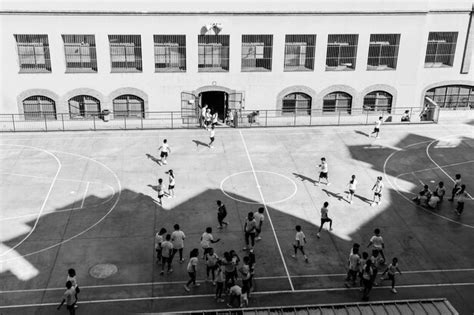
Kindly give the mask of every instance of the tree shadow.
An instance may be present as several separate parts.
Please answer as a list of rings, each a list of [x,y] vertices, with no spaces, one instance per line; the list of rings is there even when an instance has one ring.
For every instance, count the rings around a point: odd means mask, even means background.
[[[200,145],[205,147],[209,147],[209,145],[208,144],[198,140],[192,140],[192,143],[193,141],[196,145],[196,147],[199,147]]]
[[[293,175],[297,178],[301,179],[302,182],[307,181],[313,184],[313,185],[317,183],[317,181],[304,175],[296,173],[293,173]]]
[[[370,137],[370,135],[369,134],[359,130],[355,130],[355,133],[368,137]]]

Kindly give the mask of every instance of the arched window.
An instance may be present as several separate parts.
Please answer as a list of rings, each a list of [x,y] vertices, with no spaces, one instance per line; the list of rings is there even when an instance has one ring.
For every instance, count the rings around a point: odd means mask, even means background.
[[[369,93],[364,97],[363,110],[366,111],[385,111],[389,113],[391,112],[392,102],[392,95],[386,92],[382,91],[376,91]]]
[[[351,113],[352,100],[352,96],[344,92],[335,92],[328,94],[324,97],[323,102],[323,112],[334,112],[339,111],[344,112]]]
[[[133,95],[121,95],[113,100],[113,111],[115,117],[144,117],[144,100],[137,96]]]
[[[35,95],[27,98],[23,100],[23,104],[24,114],[25,120],[33,120],[46,119],[57,119],[56,113],[56,109],[54,100],[44,96],[39,95]]]
[[[79,95],[74,97],[69,100],[69,110],[71,118],[78,118],[80,117],[85,118],[89,118],[93,116],[98,116],[100,112],[100,101],[92,96],[86,95]]]
[[[451,108],[474,109],[474,86],[460,85],[449,85],[447,86],[442,86],[431,89],[427,91],[425,96],[430,98],[438,104],[442,108]]]
[[[282,109],[282,114],[295,114],[293,113],[302,114],[311,114],[311,98],[309,95],[302,93],[292,93],[287,95],[283,98]]]

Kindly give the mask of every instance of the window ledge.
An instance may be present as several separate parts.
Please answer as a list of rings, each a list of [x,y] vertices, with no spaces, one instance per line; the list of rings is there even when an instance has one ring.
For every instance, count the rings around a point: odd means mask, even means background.
[[[215,69],[209,68],[207,69],[198,69],[198,72],[229,72],[229,70],[223,69]]]
[[[261,68],[253,68],[249,69],[243,69],[240,71],[245,72],[269,72],[273,71],[271,69]]]
[[[97,70],[87,69],[78,68],[76,69],[66,69],[65,73],[69,74],[70,73],[95,73],[99,72]]]
[[[339,67],[326,67],[326,71],[355,71],[355,68]]]
[[[172,68],[168,68],[170,69],[155,69],[155,73],[186,73],[186,69]]]
[[[52,71],[51,70],[35,69],[20,69],[19,74],[26,74],[24,73],[31,74],[35,74],[48,73],[52,73]]]
[[[367,67],[367,71],[395,71],[396,69],[397,68],[385,67]]]
[[[284,72],[310,72],[314,71],[314,69],[306,68],[300,67],[302,68],[286,68],[285,67]]]
[[[451,68],[454,66],[445,64],[439,63],[425,63],[424,66],[424,68]]]
[[[113,69],[112,68],[111,73],[142,73],[142,70],[134,69]]]

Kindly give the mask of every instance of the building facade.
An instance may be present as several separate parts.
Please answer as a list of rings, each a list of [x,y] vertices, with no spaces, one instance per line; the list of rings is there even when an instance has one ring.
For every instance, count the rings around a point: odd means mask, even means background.
[[[107,108],[115,116],[146,117],[145,112],[174,111],[190,116],[197,115],[199,106],[207,104],[223,119],[229,109],[274,110],[276,114],[309,115],[316,110],[322,113],[341,112],[348,115],[366,110],[389,110],[404,107],[422,107],[426,95],[444,108],[474,108],[474,30],[472,1],[448,1],[444,4],[427,2],[414,2],[385,5],[370,0],[355,8],[352,2],[337,1],[329,3],[297,3],[289,10],[282,4],[265,3],[253,6],[214,3],[186,6],[179,2],[172,3],[142,3],[133,7],[117,8],[110,3],[93,10],[83,4],[53,5],[4,3],[0,12],[1,24],[1,95],[0,114],[25,114],[24,119],[34,119],[39,115],[54,119],[57,113],[68,113],[71,118],[86,118]]]

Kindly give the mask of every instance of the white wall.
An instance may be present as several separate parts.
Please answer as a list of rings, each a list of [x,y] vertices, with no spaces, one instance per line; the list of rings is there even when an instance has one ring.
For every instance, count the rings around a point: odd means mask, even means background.
[[[325,95],[318,95],[334,85],[346,85],[360,93],[370,86],[383,84],[393,87],[397,92],[396,107],[420,106],[424,88],[430,85],[447,81],[474,81],[472,68],[469,74],[460,74],[461,63],[469,17],[469,13],[427,14],[420,13],[408,15],[256,15],[252,16],[236,15],[215,16],[203,15],[172,16],[166,15],[118,15],[112,16],[58,15],[1,15],[1,96],[0,113],[19,113],[17,95],[29,89],[46,89],[58,94],[57,107],[59,112],[67,112],[67,99],[62,98],[70,91],[79,88],[95,89],[103,95],[103,107],[110,105],[107,96],[118,88],[133,87],[144,91],[148,96],[149,110],[154,111],[180,110],[180,95],[182,91],[191,91],[213,83],[234,90],[245,91],[247,109],[275,109],[277,93],[290,86],[301,85],[314,89],[319,100]],[[197,37],[202,26],[214,22],[223,23],[222,34],[230,34],[230,71],[226,73],[199,73],[197,67]],[[48,34],[52,63],[52,73],[19,73],[18,59],[14,34]],[[65,60],[61,34],[95,34],[99,73],[65,73]],[[185,34],[187,47],[187,73],[154,73],[153,34]],[[111,73],[108,34],[140,34],[142,42],[143,73]],[[240,72],[241,34],[273,34],[273,64],[271,72]],[[283,72],[284,34],[317,34],[315,69],[311,72]],[[326,44],[328,34],[360,34],[356,71],[325,71]],[[397,71],[366,71],[369,40],[371,33],[401,33]],[[424,68],[424,59],[429,31],[458,31],[458,40],[453,68]],[[353,107],[361,107],[362,99],[355,99]],[[314,99],[313,106],[319,106]]]

